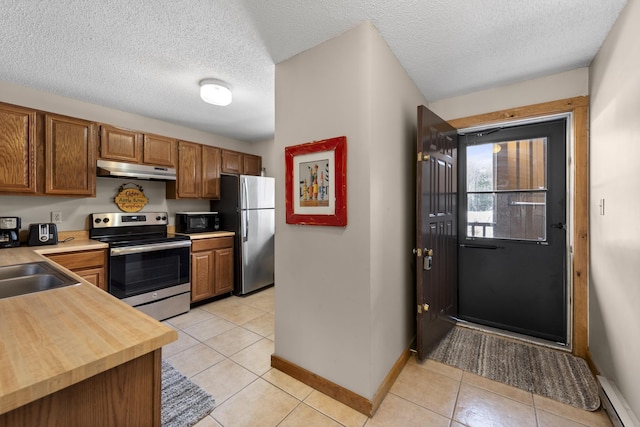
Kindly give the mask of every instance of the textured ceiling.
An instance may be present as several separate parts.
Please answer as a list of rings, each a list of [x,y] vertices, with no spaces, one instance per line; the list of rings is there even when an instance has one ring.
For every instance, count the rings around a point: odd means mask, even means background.
[[[273,0],[54,0],[1,0],[0,5],[0,42],[3,48],[0,63],[0,80],[247,141],[272,138],[274,129],[274,64],[327,40],[367,20],[375,25],[426,98],[431,101],[573,69],[589,65],[627,0]],[[228,107],[211,106],[200,101],[198,83],[203,77],[226,80],[233,88],[234,102]]]

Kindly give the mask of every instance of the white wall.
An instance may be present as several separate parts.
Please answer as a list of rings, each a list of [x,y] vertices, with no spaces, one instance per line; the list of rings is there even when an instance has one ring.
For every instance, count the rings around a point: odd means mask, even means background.
[[[371,98],[371,130],[370,177],[369,181],[370,201],[371,311],[371,323],[372,387],[379,386],[403,350],[407,348],[415,336],[415,265],[412,250],[415,245],[415,180],[417,132],[417,106],[426,104],[426,100],[377,31],[373,27],[370,32],[372,51],[371,65],[372,79],[369,91]]]
[[[63,222],[57,226],[58,231],[88,230],[88,217],[89,213],[112,212],[121,212],[113,200],[120,186],[126,183],[134,183],[142,187],[149,203],[143,208],[142,212],[169,212],[170,225],[174,225],[176,211],[209,211],[209,202],[202,200],[165,200],[165,183],[152,181],[108,178],[98,177],[96,184],[96,198],[85,198],[38,196],[0,196],[0,216],[21,216],[22,229],[28,229],[28,224],[40,222],[50,222],[50,211],[58,211],[62,213]]]
[[[368,178],[369,174],[369,109],[366,95],[369,81],[369,43],[365,27],[360,27],[275,66],[276,119],[275,150],[283,154],[285,147],[338,136],[347,136],[347,191],[348,227],[303,226],[286,224],[284,208],[276,210],[275,282],[277,287],[275,325],[276,335],[275,354],[285,359],[364,396],[370,395],[370,384],[369,269],[370,265],[369,204]],[[284,183],[284,155],[281,155],[276,168],[276,182]],[[276,206],[285,207],[284,185],[276,186]]]
[[[80,101],[70,98],[6,82],[0,81],[0,102],[8,103],[79,118],[108,124],[124,128],[162,135],[208,145],[248,152],[252,152],[250,143],[169,123],[139,115]]]
[[[175,211],[196,211],[209,210],[209,202],[200,200],[165,200],[165,183],[140,180],[126,180],[106,178],[98,178],[96,185],[96,198],[88,198],[25,196],[0,196],[0,216],[15,215],[22,217],[22,228],[26,229],[31,222],[48,222],[50,218],[50,211],[62,211],[63,223],[57,227],[59,231],[80,230],[87,229],[86,221],[89,213],[120,211],[113,201],[119,186],[127,182],[134,182],[142,186],[150,202],[142,211],[168,211],[170,215],[170,224],[173,225]],[[249,143],[164,122],[146,117],[72,99],[5,82],[0,81],[0,101],[12,104],[132,129],[245,152],[254,153],[259,143]],[[269,166],[271,159],[267,158],[262,161]],[[270,151],[260,148],[268,155]]]
[[[640,1],[629,1],[592,63],[590,76],[591,126],[590,151],[590,302],[589,343],[594,362],[603,375],[616,384],[636,416],[640,416],[640,367],[638,363],[640,352],[640,222],[637,215],[640,210],[640,168],[637,163],[640,156],[640,45],[640,26]],[[605,199],[605,215],[599,215],[599,199]]]
[[[572,97],[588,95],[588,67],[577,69],[544,77],[481,91],[461,96],[435,101],[428,104],[427,107],[446,120],[465,117],[512,108],[558,100]]]
[[[276,355],[288,360],[367,398],[371,398],[394,363],[410,343],[413,333],[410,313],[412,288],[410,254],[413,214],[410,155],[413,151],[416,107],[425,101],[371,24],[364,24],[276,66],[276,94],[275,175],[278,182],[284,183],[284,148],[289,146],[343,135],[347,137],[347,193],[348,225],[344,227],[299,226],[286,224],[284,209],[276,213]],[[285,206],[284,186],[276,188],[277,206]]]
[[[254,154],[262,157],[262,166],[265,171],[266,176],[274,177],[276,170],[276,159],[277,157],[275,147],[275,142],[273,138],[272,139],[263,141],[259,141],[251,143],[252,148],[250,152]],[[284,152],[279,155],[284,157]]]

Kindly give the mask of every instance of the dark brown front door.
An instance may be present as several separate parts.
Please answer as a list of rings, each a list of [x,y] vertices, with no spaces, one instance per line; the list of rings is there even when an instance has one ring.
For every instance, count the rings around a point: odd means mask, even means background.
[[[457,314],[457,163],[457,131],[445,121],[422,105],[418,109],[416,205],[417,209],[416,224],[416,242],[417,334],[417,351],[419,360],[423,360],[427,354],[437,343],[455,324],[453,317]]]

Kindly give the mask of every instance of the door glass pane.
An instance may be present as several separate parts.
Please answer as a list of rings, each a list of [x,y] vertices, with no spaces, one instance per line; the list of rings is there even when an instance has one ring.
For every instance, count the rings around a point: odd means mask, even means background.
[[[470,146],[466,147],[467,162],[466,166],[467,180],[467,237],[477,237],[542,241],[546,240],[546,207],[547,173],[546,159],[547,141],[546,137],[524,140],[495,142]]]

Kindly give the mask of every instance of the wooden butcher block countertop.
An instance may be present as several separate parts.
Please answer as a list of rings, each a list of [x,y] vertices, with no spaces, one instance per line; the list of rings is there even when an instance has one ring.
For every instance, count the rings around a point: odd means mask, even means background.
[[[84,280],[68,270],[57,265],[59,269],[79,280],[80,284],[8,298],[0,299],[0,415],[158,349],[177,339],[176,331],[146,315]],[[0,266],[37,261],[49,261],[39,254],[107,248],[106,244],[83,238],[53,246],[0,249]]]
[[[196,240],[213,238],[230,237],[236,236],[234,232],[226,231],[217,231],[213,232],[194,233],[188,234],[182,234],[189,236],[191,240]],[[180,232],[175,234],[181,234]]]

